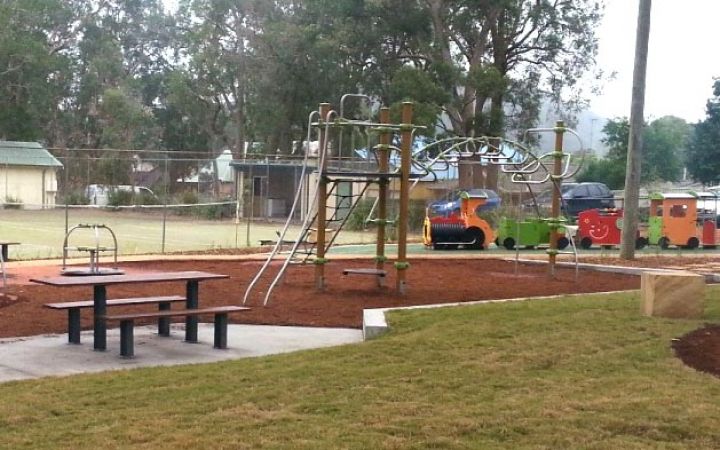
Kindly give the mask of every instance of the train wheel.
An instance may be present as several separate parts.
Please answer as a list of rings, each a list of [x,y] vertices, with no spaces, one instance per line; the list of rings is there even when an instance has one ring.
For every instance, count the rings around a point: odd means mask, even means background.
[[[459,246],[458,244],[445,244],[445,249],[448,250],[457,250]]]
[[[635,247],[637,250],[641,250],[642,249],[648,244],[647,239],[642,237],[638,237],[635,242]]]
[[[670,242],[668,238],[666,237],[662,237],[658,240],[658,244],[660,248],[664,250],[669,248]]]
[[[695,249],[699,247],[699,241],[697,237],[692,237],[688,239],[687,246],[685,246],[689,249]]]
[[[473,243],[466,244],[465,247],[469,249],[483,249],[484,247],[485,236],[482,230],[478,228],[473,227],[465,230],[464,237],[464,241]]]
[[[437,243],[433,243],[432,248],[433,246],[433,250],[444,250],[447,248],[445,244]]]
[[[558,238],[557,243],[557,248],[561,250],[565,249],[569,244],[570,243],[568,238],[563,236],[563,237]]]
[[[514,239],[509,237],[509,238],[504,239],[503,244],[503,245],[507,250],[511,250],[515,248],[515,241]]]
[[[580,242],[580,244],[581,248],[586,249],[587,249],[591,248],[592,244],[592,239],[589,237],[583,237]]]

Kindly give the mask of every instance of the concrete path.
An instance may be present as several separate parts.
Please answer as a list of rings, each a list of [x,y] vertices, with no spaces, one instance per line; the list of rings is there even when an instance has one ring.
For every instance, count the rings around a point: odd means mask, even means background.
[[[82,345],[67,344],[67,334],[0,339],[0,382],[112,370],[211,362],[274,354],[360,342],[363,338],[361,330],[333,328],[289,327],[228,324],[228,350],[213,349],[213,324],[200,323],[198,329],[199,344],[191,344],[183,342],[184,324],[172,324],[171,337],[160,338],[156,333],[156,326],[139,326],[135,328],[135,358],[127,359],[119,357],[119,329],[108,329],[108,351],[98,352],[92,350],[92,330],[81,334]]]

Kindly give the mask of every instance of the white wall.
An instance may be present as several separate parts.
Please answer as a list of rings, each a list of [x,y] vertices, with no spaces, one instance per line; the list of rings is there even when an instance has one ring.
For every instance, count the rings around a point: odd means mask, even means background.
[[[29,166],[0,166],[0,203],[5,203],[7,198],[17,199],[23,203],[25,209],[37,209],[55,205],[55,198],[57,190],[57,186],[56,169],[51,167]]]

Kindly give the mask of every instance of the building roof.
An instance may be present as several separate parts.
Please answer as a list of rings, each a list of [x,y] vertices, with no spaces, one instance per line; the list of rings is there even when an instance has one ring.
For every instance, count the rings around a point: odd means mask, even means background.
[[[37,142],[0,141],[0,165],[44,166],[47,167],[63,167],[62,163],[57,159],[46,149]]]
[[[265,158],[261,159],[251,159],[233,160],[229,165],[238,169],[253,167],[284,167],[301,168],[303,164],[303,160],[301,159],[290,160],[286,159],[274,159]],[[316,166],[316,161],[308,161],[308,167],[315,168]]]
[[[692,199],[697,197],[691,193],[681,192],[671,192],[669,193],[657,193],[651,194],[650,198],[653,200],[674,199]]]

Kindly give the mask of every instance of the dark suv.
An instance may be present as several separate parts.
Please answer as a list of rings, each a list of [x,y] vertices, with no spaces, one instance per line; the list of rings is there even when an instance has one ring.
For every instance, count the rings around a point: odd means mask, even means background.
[[[562,202],[561,207],[563,212],[569,216],[576,217],[582,211],[589,209],[593,209],[614,208],[614,195],[604,183],[594,182],[585,182],[583,183],[563,183],[561,188],[562,196]],[[542,208],[547,208],[551,207],[552,197],[552,188],[539,194],[536,198],[538,206]],[[532,202],[528,202],[524,206],[533,207]]]

